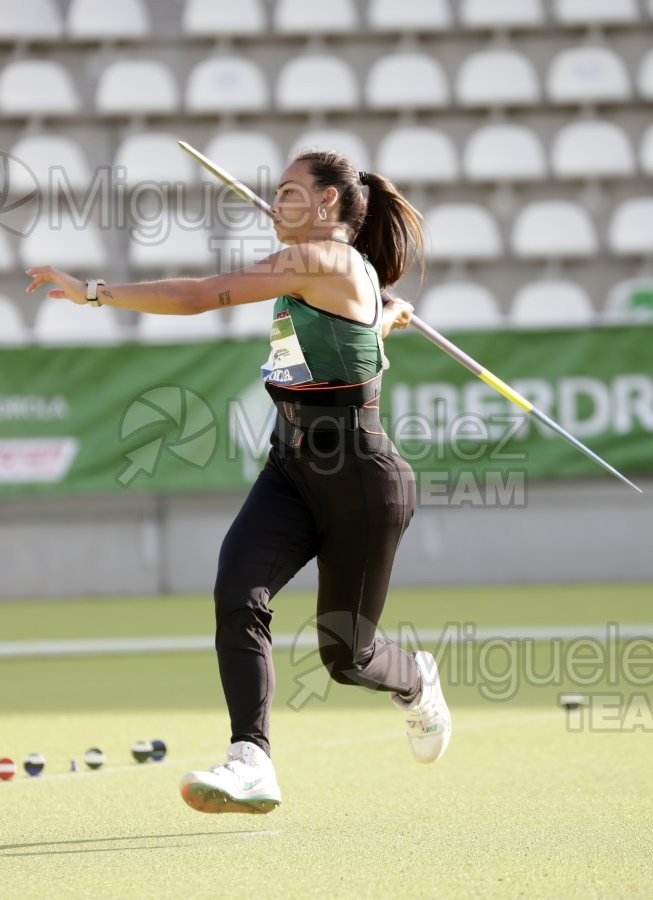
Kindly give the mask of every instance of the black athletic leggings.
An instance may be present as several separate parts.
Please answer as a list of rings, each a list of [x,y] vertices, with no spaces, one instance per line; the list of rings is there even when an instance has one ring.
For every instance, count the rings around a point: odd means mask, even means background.
[[[269,458],[226,536],[220,552],[215,591],[216,619],[216,647],[221,678],[231,720],[232,741],[251,741],[269,753],[269,716],[275,681],[272,662],[269,601],[310,559],[317,557],[319,579],[316,623],[321,658],[332,678],[341,683],[408,694],[419,690],[419,677],[414,660],[394,643],[378,635],[376,629],[383,609],[396,550],[415,508],[415,483],[412,469],[396,452],[385,435],[381,440],[356,430],[354,445],[337,440],[339,446],[304,446],[294,451],[274,439]]]

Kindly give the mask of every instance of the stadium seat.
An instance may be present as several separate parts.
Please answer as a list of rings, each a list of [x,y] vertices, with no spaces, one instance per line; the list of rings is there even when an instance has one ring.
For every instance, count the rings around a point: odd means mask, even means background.
[[[577,120],[563,126],[554,137],[551,148],[551,165],[554,176],[562,179],[615,178],[629,177],[635,175],[635,155],[629,139],[624,129],[615,123],[607,121],[587,121]]]
[[[263,34],[267,26],[262,0],[211,0],[186,0],[182,16],[182,30],[184,34],[202,37],[226,37],[249,36]]]
[[[519,212],[515,218],[511,236],[511,250],[517,258],[556,259],[593,256],[598,250],[596,230],[588,212],[583,206],[568,200],[544,200],[527,203]]]
[[[369,171],[372,165],[368,148],[364,141],[354,132],[348,130],[335,128],[317,128],[304,131],[295,138],[292,143],[289,156],[293,157],[303,150],[312,149],[332,150],[341,153],[349,159],[361,170]]]
[[[459,14],[462,26],[472,29],[483,29],[492,30],[526,28],[538,27],[544,24],[545,20],[540,0],[461,0]]]
[[[558,52],[549,64],[545,80],[547,97],[556,104],[572,104],[618,102],[628,100],[631,95],[630,79],[623,58],[610,48],[601,46],[576,46]]]
[[[653,321],[653,274],[621,281],[611,287],[607,295],[604,313],[604,318],[608,321],[622,321],[626,322]]]
[[[258,337],[269,337],[271,329],[275,299],[270,299],[257,302],[238,305],[232,309],[229,324],[229,336],[237,338]]]
[[[653,252],[653,197],[638,197],[626,200],[620,203],[613,212],[608,229],[608,245],[613,253],[622,256],[650,256]]]
[[[66,28],[68,40],[89,40],[105,42],[126,39],[140,39],[148,35],[150,28],[150,19],[144,0],[113,0],[109,3],[99,3],[95,0],[71,0],[67,15]]]
[[[11,148],[11,155],[23,164],[13,167],[10,181],[12,190],[22,193],[32,189],[35,178],[43,192],[56,185],[70,189],[74,192],[82,192],[92,188],[92,174],[82,146],[74,139],[64,135],[36,134],[20,138]]]
[[[276,236],[272,221],[262,213],[249,206],[243,206],[239,211],[237,207],[229,212],[231,221],[221,223],[228,229],[222,236],[213,238],[211,245],[213,256],[214,271],[227,272],[256,263],[278,250],[281,246]]]
[[[137,340],[142,343],[178,343],[210,341],[224,337],[227,332],[227,326],[224,311],[220,310],[210,310],[204,313],[193,315],[166,315],[144,314],[139,315],[136,323],[135,334]]]
[[[653,50],[649,50],[642,58],[638,68],[636,80],[638,92],[644,98],[648,100],[653,99]]]
[[[542,142],[536,132],[525,125],[508,123],[495,123],[482,126],[470,135],[464,147],[462,162],[465,177],[471,182],[499,182],[534,181],[545,179],[547,175],[547,167],[545,153]]]
[[[258,64],[244,57],[230,56],[220,56],[203,60],[194,66],[188,78],[185,95],[186,110],[192,113],[220,115],[225,113],[256,112],[267,110],[269,103],[269,90],[265,76]]]
[[[23,238],[19,245],[19,256],[23,267],[50,264],[75,273],[86,273],[86,277],[90,277],[88,273],[100,275],[109,261],[108,254],[103,242],[100,230],[94,222],[87,222],[82,216],[78,222],[64,217],[54,227],[51,221],[53,214],[52,209],[37,221],[32,231]]]
[[[128,255],[130,266],[139,271],[163,272],[174,275],[183,274],[189,271],[208,275],[215,271],[215,259],[210,246],[212,235],[199,216],[185,209],[167,208],[169,209],[157,210],[157,214],[150,223],[144,218],[135,224],[128,247]]]
[[[561,24],[570,26],[587,25],[610,25],[631,24],[640,20],[636,0],[554,0],[553,10],[555,21]]]
[[[231,129],[213,136],[206,148],[205,155],[243,182],[252,185],[264,184],[274,188],[284,165],[279,145],[266,133],[259,131],[247,131]]]
[[[9,271],[13,269],[15,265],[14,255],[8,240],[4,231],[0,230],[0,271],[3,272]]]
[[[551,279],[529,283],[521,287],[516,293],[511,304],[509,314],[509,323],[516,326],[527,327],[567,326],[572,327],[591,323],[596,318],[590,297],[580,285],[570,281]]]
[[[401,110],[410,109],[432,109],[444,106],[449,102],[449,90],[446,76],[440,63],[430,55],[416,52],[396,53],[380,57],[371,66],[365,82],[365,102],[368,107],[376,110],[383,109]]]
[[[17,303],[4,296],[0,296],[0,345],[6,346],[8,345],[21,346],[29,343],[30,337],[29,331],[20,314]]]
[[[354,0],[331,0],[327,3],[312,3],[305,0],[277,0],[273,14],[273,26],[276,31],[282,34],[336,33],[343,34],[355,32],[359,28],[358,15]]]
[[[639,153],[641,167],[644,172],[649,175],[653,174],[653,123],[645,131],[640,142]]]
[[[77,114],[81,108],[81,102],[70,73],[62,64],[53,60],[19,59],[8,62],[0,74],[0,115],[11,116],[37,117],[42,115],[53,116],[67,116]]]
[[[17,42],[33,40],[40,43],[44,41],[59,40],[63,31],[63,26],[58,4],[53,0],[22,0],[18,2],[14,0],[0,0],[0,42]]]
[[[64,299],[53,299],[46,297],[38,307],[32,332],[33,338],[37,344],[57,346],[92,345],[111,345],[119,343],[124,339],[115,309],[107,306],[100,308],[76,304]]]
[[[502,323],[502,316],[496,298],[484,285],[472,282],[462,281],[460,282],[445,282],[429,290],[420,301],[417,310],[419,317],[436,329],[467,330],[483,329],[497,327]]]
[[[177,111],[179,106],[179,89],[173,72],[162,60],[132,59],[130,60],[117,60],[108,64],[101,74],[96,89],[95,104],[98,114],[106,116],[129,116],[169,114]]]
[[[368,9],[368,24],[373,32],[435,32],[446,31],[452,27],[452,15],[447,0],[404,0],[400,3],[395,0],[372,0]]]
[[[496,221],[485,207],[470,203],[442,203],[429,209],[425,215],[426,233],[426,255],[433,260],[440,261],[496,259],[502,255],[503,249],[501,236]]]
[[[200,168],[178,145],[176,135],[168,132],[142,132],[138,131],[130,134],[123,139],[116,151],[114,159],[114,167],[117,175],[119,170],[127,185],[131,187],[148,183],[193,185],[198,183]]]
[[[473,52],[465,57],[457,73],[455,81],[455,95],[460,105],[464,107],[523,106],[537,103],[540,98],[540,89],[537,74],[531,61],[523,54],[517,51],[508,49],[490,49]]]
[[[357,108],[359,101],[359,88],[354,72],[347,62],[336,56],[316,54],[293,57],[284,64],[278,76],[275,88],[276,105],[281,110],[289,112],[301,112],[351,110]]]
[[[428,184],[453,182],[458,178],[459,172],[458,154],[451,138],[445,133],[438,129],[426,126],[407,126],[396,128],[385,133],[379,142],[376,155],[375,170],[392,180],[403,184],[416,183]]]

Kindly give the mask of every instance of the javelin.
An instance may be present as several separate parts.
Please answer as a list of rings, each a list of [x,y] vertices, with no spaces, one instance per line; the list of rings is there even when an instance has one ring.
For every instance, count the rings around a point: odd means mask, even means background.
[[[416,330],[460,364],[503,396],[558,434],[573,446],[624,483],[638,492],[643,493],[641,489],[611,465],[590,449],[510,386],[481,365],[441,334],[412,313],[411,324]],[[249,188],[186,142],[179,139],[179,146],[243,199],[272,218],[272,208]]]

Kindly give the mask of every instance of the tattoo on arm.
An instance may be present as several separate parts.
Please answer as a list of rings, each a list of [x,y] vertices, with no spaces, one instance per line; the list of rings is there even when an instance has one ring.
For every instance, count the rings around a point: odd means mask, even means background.
[[[225,306],[231,304],[231,297],[230,292],[229,290],[218,293],[218,299],[220,306]]]
[[[101,296],[102,296],[108,299],[113,299],[113,296],[110,290],[106,289],[102,289],[100,292]]]

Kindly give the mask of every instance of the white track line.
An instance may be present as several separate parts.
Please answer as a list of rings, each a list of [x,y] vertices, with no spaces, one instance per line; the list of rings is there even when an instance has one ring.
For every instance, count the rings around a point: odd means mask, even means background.
[[[212,635],[142,637],[126,638],[90,638],[0,642],[0,659],[84,656],[173,652],[205,652],[214,650],[214,639]],[[653,624],[649,624],[565,625],[479,628],[467,629],[466,624],[446,625],[441,629],[413,629],[411,635],[417,637],[422,645],[439,643],[444,639],[447,643],[456,644],[495,640],[543,640],[585,638],[597,640],[620,640],[638,638],[653,638]],[[274,650],[317,649],[316,634],[306,634],[307,626],[296,634],[286,633],[273,636]]]

